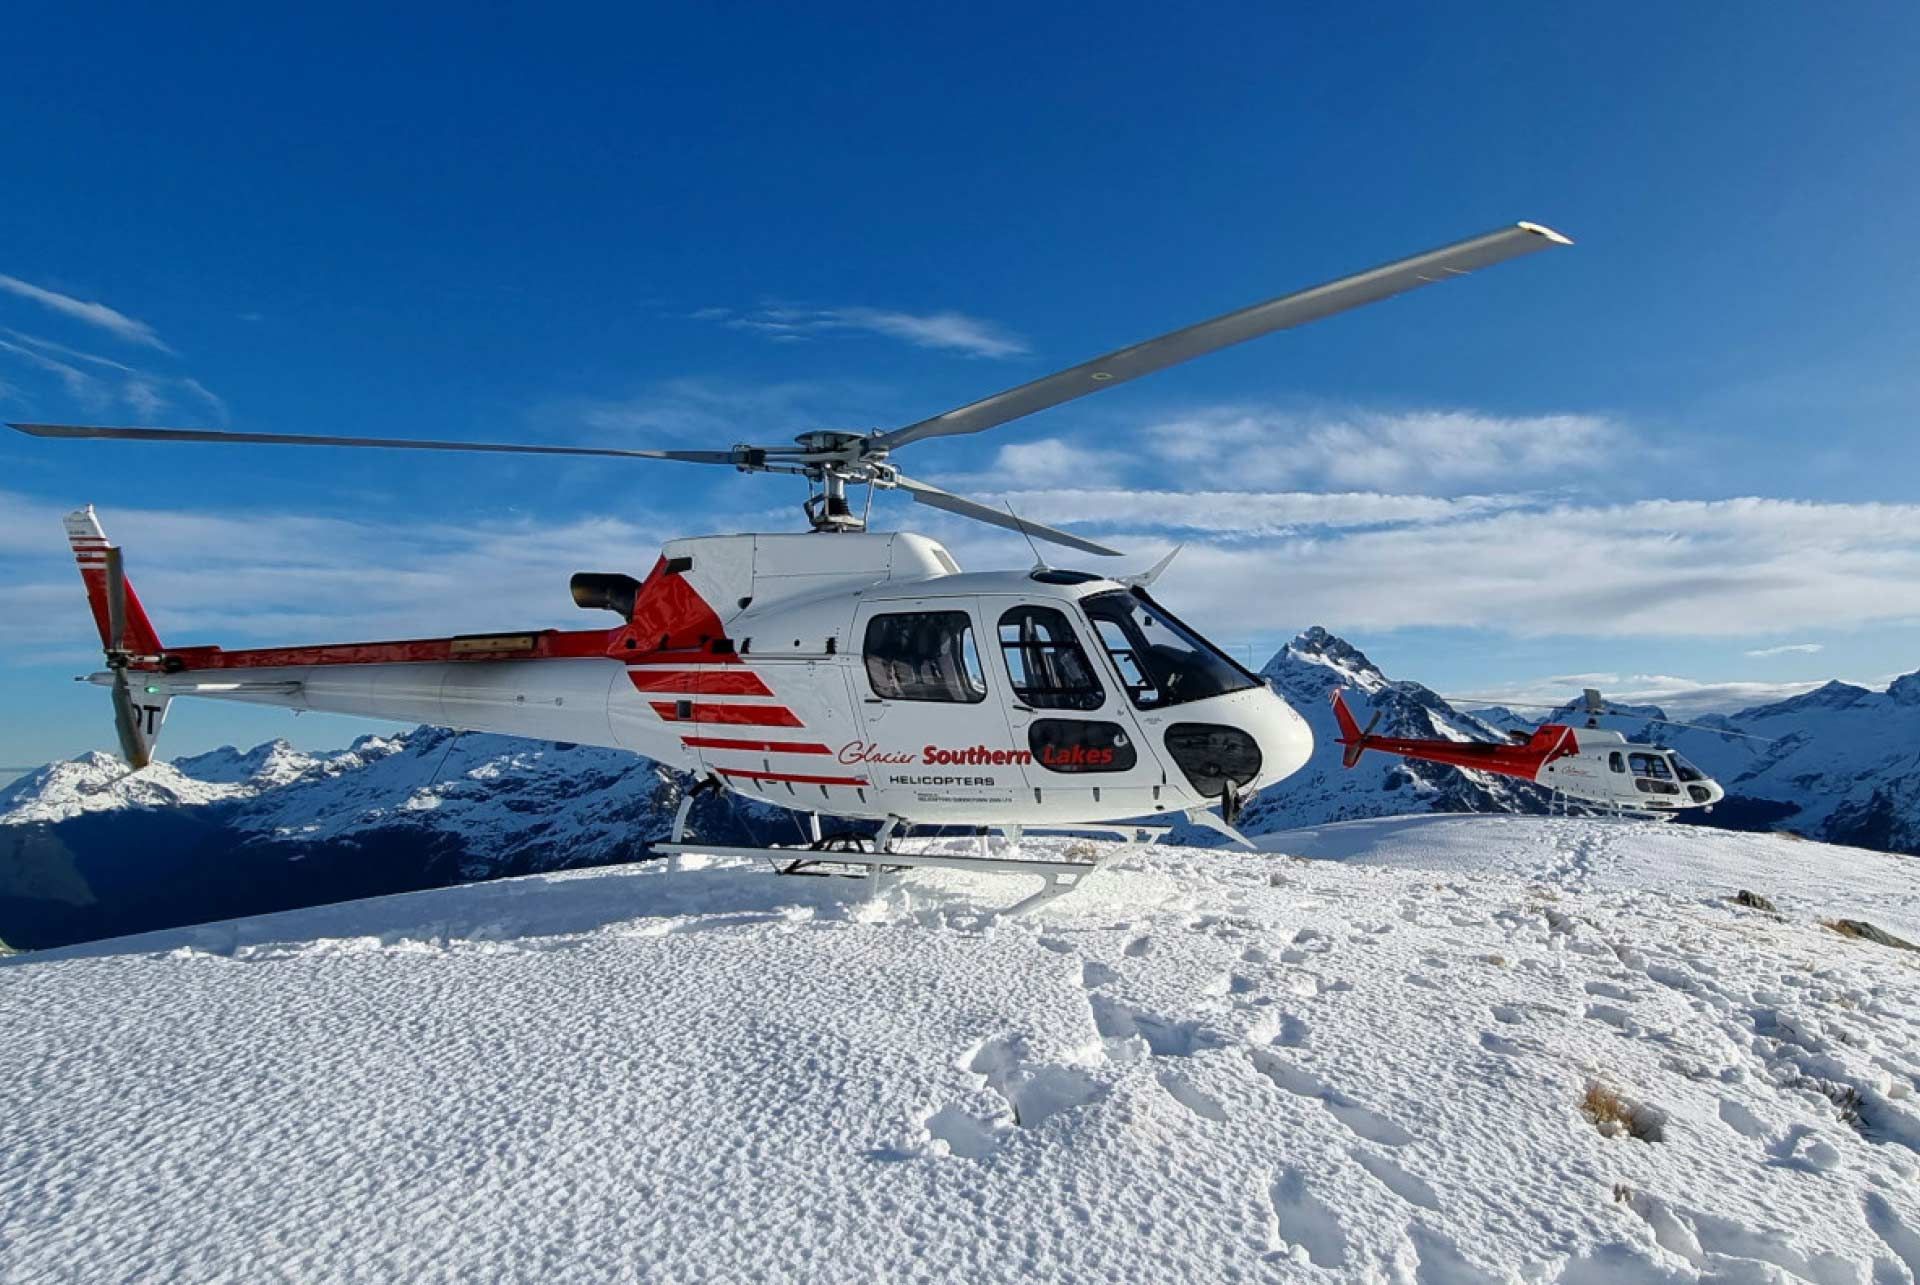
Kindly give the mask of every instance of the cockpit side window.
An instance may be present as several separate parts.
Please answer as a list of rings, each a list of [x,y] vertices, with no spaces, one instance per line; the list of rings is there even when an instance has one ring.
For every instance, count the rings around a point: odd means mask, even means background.
[[[969,614],[957,611],[891,613],[873,616],[867,626],[864,643],[864,665],[874,693],[884,699],[968,703],[984,701],[987,691]]]
[[[1634,775],[1661,780],[1672,780],[1672,774],[1664,755],[1648,753],[1635,753],[1629,756]]]
[[[1162,608],[1143,591],[1137,588],[1092,595],[1081,602],[1133,703],[1140,709],[1162,708],[1258,687],[1260,681]]]
[[[1021,604],[1003,613],[998,624],[999,641],[1014,693],[1018,700],[1034,708],[1091,711],[1104,705],[1105,693],[1065,614],[1055,608]]]
[[[1624,774],[1627,770],[1624,756],[1621,752],[1615,751],[1609,754],[1609,764],[1611,772]]]

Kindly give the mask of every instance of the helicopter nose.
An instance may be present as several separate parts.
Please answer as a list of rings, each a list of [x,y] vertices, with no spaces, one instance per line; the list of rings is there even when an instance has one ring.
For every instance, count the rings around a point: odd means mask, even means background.
[[[1307,721],[1271,688],[1261,692],[1262,698],[1253,711],[1250,728],[1261,749],[1262,766],[1254,783],[1255,788],[1264,788],[1290,776],[1304,767],[1312,754],[1314,746],[1313,734]]]

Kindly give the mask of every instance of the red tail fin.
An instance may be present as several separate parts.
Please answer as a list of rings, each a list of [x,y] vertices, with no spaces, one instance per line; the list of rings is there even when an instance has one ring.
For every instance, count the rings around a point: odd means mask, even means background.
[[[64,521],[70,544],[75,555],[104,649],[113,650],[117,644],[110,634],[105,551],[109,545],[92,507],[88,506],[67,515]],[[135,655],[158,655],[162,650],[161,643],[129,580],[126,586],[125,650]]]
[[[1367,746],[1367,739],[1348,708],[1341,689],[1335,688],[1331,694],[1331,702],[1340,732],[1339,743],[1346,748],[1343,757],[1343,768],[1350,769],[1356,765]]]

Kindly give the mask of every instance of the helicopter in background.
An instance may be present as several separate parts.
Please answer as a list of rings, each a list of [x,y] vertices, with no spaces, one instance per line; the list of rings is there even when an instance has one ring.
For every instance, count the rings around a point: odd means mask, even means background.
[[[1552,791],[1560,803],[1570,799],[1627,814],[1663,817],[1694,808],[1708,811],[1726,796],[1726,789],[1676,751],[1661,745],[1628,741],[1623,733],[1599,726],[1599,717],[1613,713],[1596,689],[1583,691],[1584,727],[1547,722],[1528,732],[1512,731],[1507,744],[1373,735],[1379,710],[1363,729],[1355,719],[1340,688],[1330,694],[1343,748],[1343,767],[1352,769],[1369,750],[1528,781]],[[1651,721],[1741,736],[1746,733],[1636,714]]]

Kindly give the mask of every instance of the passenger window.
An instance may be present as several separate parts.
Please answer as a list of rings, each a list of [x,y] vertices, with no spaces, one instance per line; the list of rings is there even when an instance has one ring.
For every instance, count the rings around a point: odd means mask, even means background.
[[[1052,608],[1022,605],[1005,612],[998,623],[999,642],[1016,697],[1029,706],[1048,709],[1096,710],[1105,702],[1103,690],[1064,613]]]
[[[887,699],[974,704],[985,699],[986,687],[969,614],[957,611],[893,613],[875,616],[868,622],[864,642],[864,663],[874,694]]]
[[[1627,770],[1623,754],[1617,751],[1610,753],[1609,764],[1612,772],[1624,774]]]

